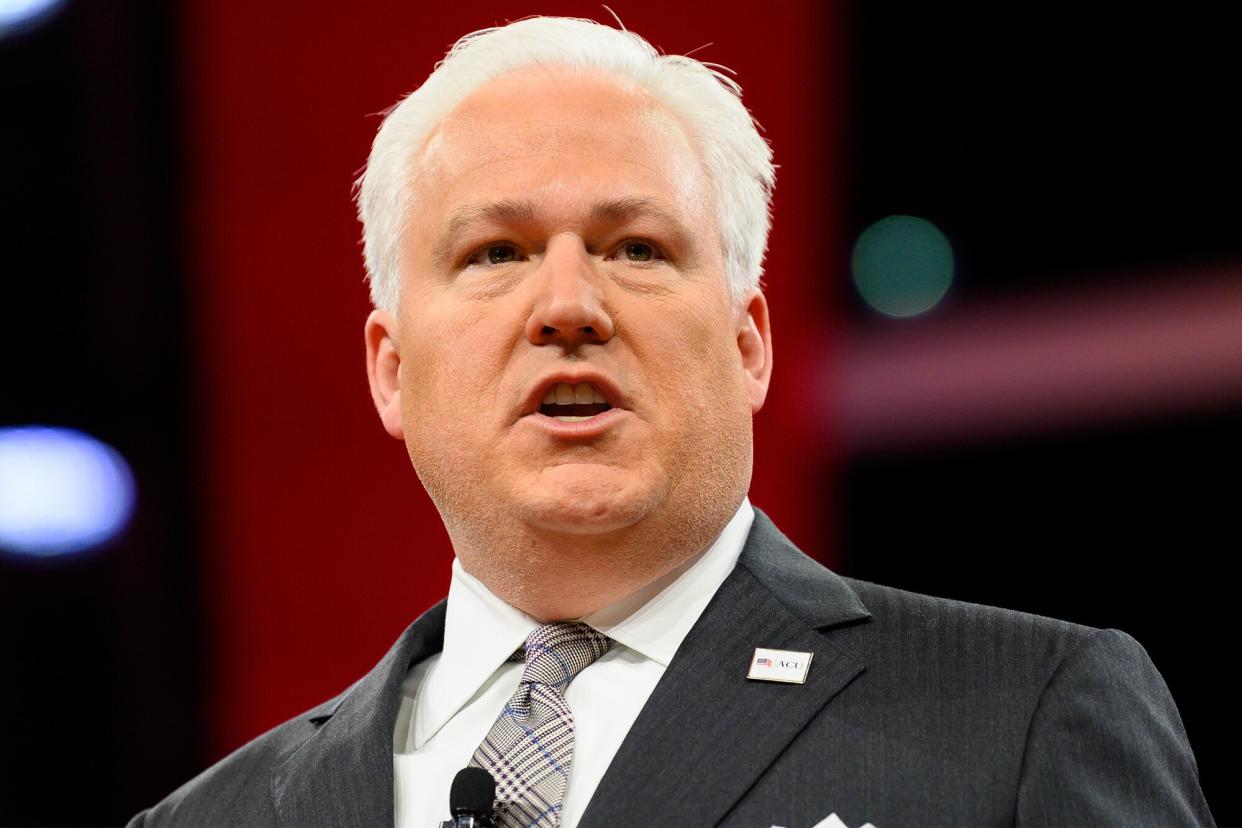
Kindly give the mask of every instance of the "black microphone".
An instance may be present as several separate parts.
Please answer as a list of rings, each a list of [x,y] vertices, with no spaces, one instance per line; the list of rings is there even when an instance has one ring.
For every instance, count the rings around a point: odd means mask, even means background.
[[[452,819],[441,824],[446,828],[494,828],[494,819],[495,781],[489,772],[479,767],[465,767],[457,773],[451,785],[449,800]]]

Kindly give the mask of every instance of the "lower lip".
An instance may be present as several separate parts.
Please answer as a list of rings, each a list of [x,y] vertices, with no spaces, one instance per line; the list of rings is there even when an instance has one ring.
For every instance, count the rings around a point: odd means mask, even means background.
[[[587,439],[602,435],[609,429],[619,424],[629,412],[625,409],[613,408],[584,420],[568,422],[536,412],[525,417],[522,420],[552,437],[562,439]]]

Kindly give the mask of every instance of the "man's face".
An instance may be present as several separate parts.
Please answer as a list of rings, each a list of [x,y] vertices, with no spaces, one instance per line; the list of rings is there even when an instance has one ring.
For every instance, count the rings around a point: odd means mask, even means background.
[[[750,484],[751,415],[763,402],[770,362],[766,310],[761,293],[736,308],[728,293],[712,193],[695,150],[677,120],[644,91],[622,87],[613,79],[534,67],[509,74],[475,92],[439,125],[416,160],[413,218],[404,239],[401,300],[397,314],[373,313],[367,336],[373,393],[387,429],[405,440],[412,462],[451,531],[481,521],[561,533],[600,534],[623,530],[657,514],[674,523],[727,503],[731,512]]]

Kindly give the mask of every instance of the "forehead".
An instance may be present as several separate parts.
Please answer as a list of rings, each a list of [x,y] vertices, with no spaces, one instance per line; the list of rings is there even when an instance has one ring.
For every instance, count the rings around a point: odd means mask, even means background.
[[[708,219],[710,192],[699,156],[680,121],[647,91],[600,74],[547,67],[526,67],[489,82],[466,98],[434,129],[415,164],[416,224],[434,223],[456,207],[483,199],[532,200],[568,214],[601,202],[640,198],[658,201],[691,223]]]

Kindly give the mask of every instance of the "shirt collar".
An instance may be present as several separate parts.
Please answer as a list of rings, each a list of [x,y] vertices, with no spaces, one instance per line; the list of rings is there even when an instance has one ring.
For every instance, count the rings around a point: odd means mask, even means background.
[[[443,652],[420,682],[414,727],[418,748],[440,730],[481,688],[540,624],[536,619],[504,602],[454,560],[447,604]],[[713,545],[703,554],[625,598],[581,619],[617,642],[666,667],[720,585],[736,565],[755,515],[746,497]]]
[[[625,598],[583,618],[585,622],[619,643],[666,667],[720,585],[735,567],[754,519],[754,513],[748,498],[744,498],[738,510],[712,545],[706,552]]]
[[[416,691],[418,698],[411,727],[414,749],[420,748],[458,712],[525,641],[528,635],[540,625],[535,619],[498,598],[480,581],[464,571],[459,561],[454,559],[446,610],[444,644],[441,654],[418,683]]]

